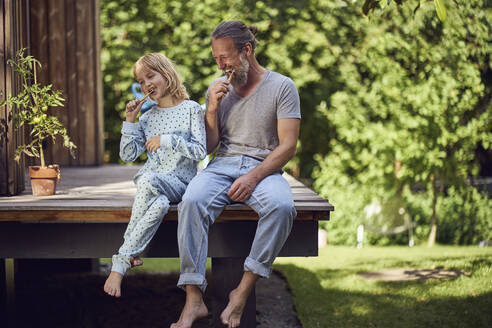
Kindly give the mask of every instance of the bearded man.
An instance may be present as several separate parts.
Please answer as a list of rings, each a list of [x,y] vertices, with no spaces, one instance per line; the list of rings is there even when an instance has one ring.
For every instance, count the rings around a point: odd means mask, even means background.
[[[178,238],[181,266],[181,271],[178,286],[186,291],[186,302],[178,322],[172,324],[170,328],[190,328],[195,320],[207,316],[208,310],[203,301],[203,293],[207,285],[205,277],[209,227],[221,213],[226,205],[236,202],[246,203],[259,215],[258,227],[249,254],[244,263],[244,272],[240,283],[229,295],[229,302],[220,317],[223,324],[229,327],[238,327],[248,297],[260,277],[269,278],[274,260],[283,246],[290,232],[296,213],[289,184],[282,176],[282,167],[295,155],[300,123],[300,105],[298,92],[295,85],[291,79],[261,66],[255,57],[256,37],[257,29],[238,21],[224,21],[211,34],[212,54],[218,66],[225,74],[213,82],[208,89],[205,118],[208,154],[216,150],[216,155],[206,168],[191,181],[178,207]]]

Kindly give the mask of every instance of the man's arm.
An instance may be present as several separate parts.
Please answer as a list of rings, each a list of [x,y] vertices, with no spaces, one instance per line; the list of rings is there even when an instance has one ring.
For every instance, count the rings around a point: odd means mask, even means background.
[[[277,126],[279,141],[279,145],[264,159],[262,163],[248,173],[236,179],[229,190],[228,195],[233,201],[243,201],[247,199],[254,190],[257,184],[265,177],[278,171],[295,155],[297,142],[299,134],[300,119],[294,118],[290,119],[279,119],[277,122]],[[207,148],[208,146],[208,135],[207,137]]]
[[[225,96],[229,91],[229,81],[218,81],[210,86],[208,94],[208,99],[205,117],[206,137],[206,141],[207,153],[211,153],[216,149],[218,145],[220,140],[219,129],[219,122],[217,114],[220,102]]]
[[[210,104],[206,110],[205,117],[206,139],[206,146],[208,154],[212,153],[217,147],[219,143],[220,136],[219,135],[218,119],[217,114],[217,110],[209,110]]]

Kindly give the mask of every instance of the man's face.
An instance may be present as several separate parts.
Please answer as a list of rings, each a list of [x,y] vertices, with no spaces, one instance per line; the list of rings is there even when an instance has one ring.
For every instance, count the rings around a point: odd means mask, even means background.
[[[247,83],[247,78],[249,67],[249,63],[244,53],[237,50],[232,39],[233,38],[223,38],[215,39],[212,39],[212,54],[217,63],[219,69],[223,71],[226,75],[230,74],[231,69],[235,71],[231,80],[231,84],[236,87],[244,85]]]

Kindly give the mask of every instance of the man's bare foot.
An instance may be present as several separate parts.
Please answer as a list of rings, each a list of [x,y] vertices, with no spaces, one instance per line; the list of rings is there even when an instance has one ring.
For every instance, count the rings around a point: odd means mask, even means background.
[[[108,295],[113,296],[119,298],[121,295],[121,284],[123,277],[123,275],[117,272],[113,271],[111,271],[111,272],[105,283],[104,288],[104,290]]]
[[[241,317],[249,294],[247,291],[243,292],[238,289],[235,289],[230,292],[229,297],[229,302],[228,304],[220,316],[221,322],[229,328],[234,328],[239,327]]]
[[[169,328],[191,328],[193,323],[197,320],[208,316],[208,309],[204,303],[200,289],[194,285],[187,285],[186,288],[187,295],[186,299],[186,303],[179,318],[178,322],[172,324]],[[192,287],[191,291],[189,287]]]
[[[255,288],[256,282],[260,276],[249,271],[245,271],[238,287],[230,292],[229,297],[229,302],[228,304],[220,316],[222,323],[230,328],[234,328],[239,327],[242,314],[248,298],[251,292]]]
[[[134,267],[143,265],[143,262],[139,256],[134,256],[136,257],[130,257],[131,268],[132,267]]]

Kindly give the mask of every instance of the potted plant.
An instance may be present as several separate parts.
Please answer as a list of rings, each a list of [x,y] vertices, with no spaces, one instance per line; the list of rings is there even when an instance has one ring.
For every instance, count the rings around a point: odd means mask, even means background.
[[[40,62],[33,57],[24,55],[26,49],[22,49],[18,51],[14,60],[9,59],[7,62],[19,76],[21,78],[22,86],[21,90],[16,96],[8,95],[7,99],[1,102],[0,106],[8,104],[11,109],[12,116],[16,129],[26,125],[30,127],[30,138],[16,148],[14,159],[19,162],[22,154],[32,157],[40,158],[40,166],[29,166],[29,175],[31,179],[32,191],[35,196],[53,195],[56,191],[56,182],[61,178],[59,166],[55,164],[46,166],[43,150],[43,141],[50,137],[54,143],[57,135],[63,137],[63,146],[67,148],[72,156],[74,156],[75,145],[68,136],[67,131],[56,117],[52,116],[47,113],[49,107],[54,106],[63,107],[64,100],[61,96],[62,90],[52,90],[52,85],[42,86],[37,83],[36,66],[42,67]],[[16,112],[12,111],[13,106],[18,107]]]

